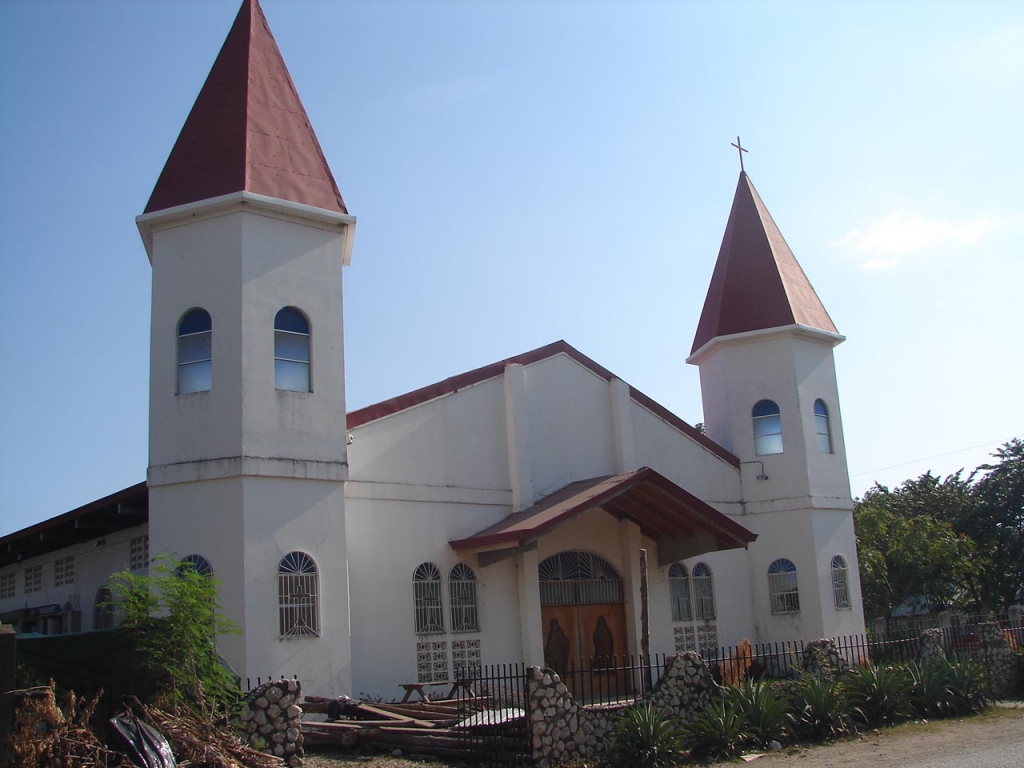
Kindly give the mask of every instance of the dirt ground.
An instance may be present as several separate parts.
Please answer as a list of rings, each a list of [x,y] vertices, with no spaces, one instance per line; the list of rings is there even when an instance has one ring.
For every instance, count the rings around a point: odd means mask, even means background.
[[[898,767],[912,759],[920,762],[931,757],[948,757],[966,744],[992,743],[1020,737],[1024,732],[1024,704],[1019,704],[1014,708],[998,707],[981,716],[954,720],[909,723],[895,728],[865,733],[851,739],[820,746],[790,748],[763,756],[751,761],[764,768],[780,768],[793,765],[802,768],[842,768],[846,766],[871,766],[875,768]],[[428,765],[438,768],[466,768],[464,763],[436,761],[427,762],[387,756],[352,755],[341,752],[308,753],[304,762],[307,768],[423,768]]]

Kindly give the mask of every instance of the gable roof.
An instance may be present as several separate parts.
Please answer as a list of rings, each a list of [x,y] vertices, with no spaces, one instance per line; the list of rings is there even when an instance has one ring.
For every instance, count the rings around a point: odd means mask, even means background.
[[[470,537],[450,542],[450,546],[457,551],[503,544],[522,546],[589,510],[599,508],[619,518],[628,518],[637,523],[643,533],[650,538],[690,536],[707,534],[715,538],[718,550],[745,547],[756,539],[756,535],[651,468],[645,467],[638,470],[575,482],[554,493],[527,509],[513,514]]]
[[[607,382],[617,377],[611,372],[564,341],[560,340],[540,348],[457,375],[436,383],[348,413],[346,426],[351,429],[402,411],[504,374],[506,366],[514,364],[528,365],[563,353]],[[737,468],[739,464],[738,458],[666,408],[629,384],[630,398],[676,428],[714,455]]]
[[[145,209],[146,214],[227,194],[245,191],[344,214],[348,212],[320,146],[258,1],[243,0],[240,10],[170,154]]]
[[[835,326],[746,173],[741,171],[727,225],[691,350],[691,355],[716,337],[797,324],[837,334]]]

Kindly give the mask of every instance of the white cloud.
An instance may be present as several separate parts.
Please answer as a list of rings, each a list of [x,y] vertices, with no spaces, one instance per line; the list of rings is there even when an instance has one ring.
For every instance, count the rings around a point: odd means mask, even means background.
[[[970,75],[987,81],[998,82],[1015,82],[1024,80],[1024,26],[1006,26],[985,36],[974,39],[954,53],[953,59],[962,71]]]
[[[896,265],[905,257],[918,251],[950,244],[968,244],[978,242],[1004,223],[993,217],[983,216],[961,223],[929,218],[901,209],[889,214],[865,226],[851,231],[841,238],[830,243],[834,246],[843,248],[864,259],[863,268],[869,270],[882,270]]]

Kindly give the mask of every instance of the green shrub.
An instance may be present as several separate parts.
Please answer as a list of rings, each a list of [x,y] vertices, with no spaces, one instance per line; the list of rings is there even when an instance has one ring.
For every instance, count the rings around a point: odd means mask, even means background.
[[[947,684],[952,714],[965,714],[982,711],[993,703],[993,699],[989,692],[989,687],[985,668],[981,663],[968,658],[961,658],[949,662],[949,678]]]
[[[795,712],[797,733],[803,738],[811,740],[821,740],[845,735],[851,732],[852,718],[843,683],[825,676],[813,675],[804,673],[791,687],[791,705]]]
[[[674,765],[685,752],[682,732],[663,713],[648,702],[643,702],[625,710],[621,719],[614,731],[611,757],[613,765],[634,766],[641,768],[666,768]]]
[[[706,707],[686,730],[686,737],[694,757],[701,758],[706,756],[719,757],[733,757],[738,755],[748,739],[746,728],[746,718],[734,702],[727,699],[714,702]]]
[[[738,686],[730,687],[727,697],[745,718],[745,729],[751,740],[757,744],[766,747],[773,741],[785,742],[791,737],[795,720],[788,700],[778,695],[770,683],[764,680],[758,681],[747,680]]]
[[[122,617],[121,628],[137,631],[137,649],[149,666],[160,692],[182,703],[203,707],[208,705],[216,709],[227,709],[240,699],[240,691],[236,680],[219,656],[216,646],[217,637],[226,634],[241,634],[236,624],[219,611],[217,581],[165,555],[155,558],[152,575],[133,574],[128,568],[112,576],[111,585],[115,605]]]
[[[866,724],[874,726],[895,724],[909,717],[911,712],[909,701],[911,682],[909,674],[905,666],[877,666],[869,664],[851,671],[845,682],[852,713]]]
[[[951,666],[945,658],[936,658],[923,665],[916,662],[910,662],[907,667],[910,680],[909,703],[914,714],[928,718],[945,717],[954,713],[949,686],[951,675]]]

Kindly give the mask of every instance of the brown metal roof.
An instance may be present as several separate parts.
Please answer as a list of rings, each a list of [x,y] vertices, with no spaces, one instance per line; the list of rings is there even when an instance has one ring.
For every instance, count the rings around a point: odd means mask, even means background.
[[[691,351],[695,352],[715,337],[796,324],[838,333],[831,319],[746,173],[741,171],[726,229]]]
[[[145,523],[148,519],[148,489],[144,481],[83,506],[16,532],[0,537],[0,567],[106,535],[113,532]]]
[[[362,425],[496,377],[503,374],[506,366],[513,364],[528,365],[559,354],[565,354],[608,382],[617,376],[564,341],[560,340],[528,352],[473,370],[451,377],[442,381],[348,413],[347,418],[347,428],[354,428]],[[738,458],[679,417],[631,385],[629,391],[632,399],[685,434],[714,455],[737,468],[739,464]]]
[[[719,550],[745,547],[756,539],[756,535],[649,467],[645,467],[635,471],[576,482],[547,497],[528,509],[516,513],[468,538],[453,541],[449,544],[457,551],[503,544],[521,546],[589,510],[599,508],[619,518],[629,518],[638,524],[644,534],[652,539],[709,534],[717,539]]]
[[[244,0],[233,25],[172,150],[144,212],[148,213],[240,191],[245,191],[345,214],[347,209],[258,1]]]

